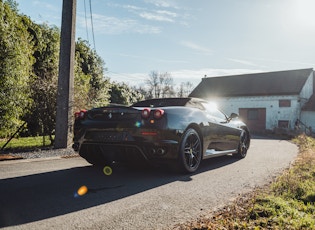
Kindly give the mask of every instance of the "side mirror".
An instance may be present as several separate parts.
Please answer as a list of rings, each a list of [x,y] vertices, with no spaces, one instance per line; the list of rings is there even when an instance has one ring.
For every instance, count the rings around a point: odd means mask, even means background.
[[[235,118],[239,117],[239,115],[235,113],[231,113],[230,118],[229,116],[228,120],[231,120]]]

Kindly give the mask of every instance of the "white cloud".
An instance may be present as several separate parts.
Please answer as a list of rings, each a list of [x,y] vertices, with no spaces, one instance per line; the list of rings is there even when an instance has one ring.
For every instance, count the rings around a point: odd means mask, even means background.
[[[132,5],[123,5],[122,7],[144,19],[149,20],[158,21],[173,22],[176,17],[178,16],[177,13],[166,10],[153,10],[140,7]]]
[[[143,10],[144,8],[139,7],[132,5],[123,5],[122,7],[129,10]]]
[[[251,61],[241,59],[227,58],[226,59],[228,60],[237,63],[249,66],[256,67],[264,69],[268,69],[268,71],[280,71],[286,69],[310,68],[314,67],[315,63],[303,62],[295,61],[279,60],[275,59],[259,58],[247,58],[253,60]],[[290,66],[289,68],[287,67]]]
[[[227,60],[238,63],[250,66],[258,66],[258,65],[253,63],[249,61],[239,59],[227,58]]]
[[[173,22],[174,20],[172,18],[165,16],[167,15],[157,13],[143,12],[138,15],[143,18],[148,20],[159,21]]]
[[[300,65],[309,67],[310,66],[315,66],[315,63],[307,62],[291,61],[290,61],[283,59],[284,60],[275,59],[259,58],[252,58],[253,60],[267,62],[271,63],[286,64]]]
[[[216,77],[233,75],[246,74],[254,73],[263,72],[262,70],[240,69],[219,69],[205,68],[201,69],[192,70],[185,69],[170,71],[164,71],[169,73],[174,81],[175,86],[179,86],[183,82],[191,82],[194,86],[194,87],[198,85],[201,81],[203,77]],[[148,77],[148,73],[119,73],[109,72],[109,76],[112,81],[120,82],[124,82],[130,85],[135,86],[145,86],[145,81]]]
[[[145,2],[155,5],[157,7],[169,8],[173,8],[178,9],[178,6],[173,3],[169,2],[171,1],[159,0],[146,0]]]
[[[222,69],[202,68],[204,69],[191,70],[187,70],[183,69],[181,70],[170,71],[171,75],[174,79],[174,81],[179,82],[185,82],[189,81],[193,83],[195,86],[200,83],[202,78],[205,77],[216,77],[233,75],[246,74],[253,73],[262,72],[261,70],[241,69]]]
[[[175,18],[180,19],[186,19],[190,16],[186,13],[187,9],[186,10],[179,7],[173,2],[166,1],[162,0],[145,0],[145,2],[150,4],[154,6],[152,7],[151,5],[148,9],[142,8],[142,12],[141,13],[139,9],[136,13],[141,17],[150,20],[161,21],[170,22],[174,22]],[[188,25],[188,22],[184,21],[178,21],[179,24],[184,25]]]
[[[191,49],[202,53],[206,55],[211,55],[212,53],[213,52],[209,49],[205,47],[199,45],[195,43],[188,41],[182,41],[179,43],[183,46]]]
[[[136,20],[132,19],[122,18],[110,17],[98,14],[93,14],[93,21],[94,31],[97,32],[101,34],[117,34],[128,33],[151,34],[157,34],[161,32],[161,28],[160,27],[143,24]],[[81,26],[85,28],[86,24],[84,15],[82,16],[77,18],[77,20],[80,24]],[[88,22],[88,26],[91,27],[90,22]]]
[[[140,7],[135,5],[131,5],[127,4],[128,5],[111,4],[111,6],[120,7],[128,10],[128,11],[141,17],[149,20],[164,21],[173,21],[173,18],[175,18],[179,15],[178,14],[169,10],[165,10],[163,7],[163,10],[160,10],[160,6],[155,4],[156,5],[158,9],[155,9],[151,7],[150,8]]]
[[[157,13],[162,15],[166,15],[170,16],[174,18],[178,16],[178,14],[174,12],[163,10],[158,10]]]
[[[156,24],[150,25],[149,21],[158,22],[162,22],[177,23],[181,25],[187,26],[189,24],[186,22],[188,15],[183,12],[177,13],[178,8],[172,4],[168,4],[166,1],[154,0],[144,1],[152,5],[145,7],[136,5],[111,3],[107,4],[108,7],[125,9],[129,12],[125,12],[125,18],[119,18],[111,16],[107,16],[99,14],[93,14],[94,28],[98,31],[102,31],[107,34],[133,33],[150,34],[154,34],[161,33],[163,26]],[[85,22],[81,22],[82,26],[86,27],[85,26]],[[135,15],[140,18],[136,18],[132,15]],[[182,20],[175,21],[175,19],[180,19]],[[81,21],[85,21],[84,17]],[[148,20],[144,21],[143,19]]]
[[[142,59],[143,61],[148,60],[149,60],[155,63],[180,63],[185,64],[189,63],[187,61],[179,60],[170,59],[164,58],[165,59],[157,58],[156,58],[152,56],[140,56],[131,54],[123,53],[118,53],[115,55],[122,57],[130,58],[135,59]]]

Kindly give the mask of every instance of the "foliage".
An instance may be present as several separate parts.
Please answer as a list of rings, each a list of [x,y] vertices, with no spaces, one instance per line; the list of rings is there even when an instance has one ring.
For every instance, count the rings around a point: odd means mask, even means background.
[[[7,136],[15,130],[22,123],[21,118],[25,113],[31,102],[30,95],[29,81],[32,76],[32,65],[34,61],[32,54],[32,45],[33,45],[30,34],[27,31],[27,29],[23,22],[23,18],[18,15],[15,9],[10,9],[10,4],[14,5],[13,3],[1,2],[0,5],[0,83],[0,136]]]
[[[138,101],[143,100],[144,100],[144,98],[143,94],[136,89],[128,86],[127,84],[123,83],[117,83],[113,82],[111,85],[110,98],[110,102],[113,103],[126,105],[130,105]]]
[[[82,109],[86,109],[90,107],[89,100],[89,96],[90,82],[91,76],[89,75],[85,75],[79,67],[78,65],[75,65],[74,89],[74,111],[79,111]],[[78,55],[76,55],[76,60],[78,57]]]
[[[104,78],[104,61],[99,57],[95,51],[91,49],[87,41],[80,39],[76,42],[75,55],[76,62],[75,73],[75,110],[86,108],[97,107],[106,105],[109,101],[109,91],[110,85],[108,79]]]
[[[7,0],[3,2],[7,3],[9,7],[10,7],[12,11],[17,12],[18,12],[18,3],[15,2],[15,0]]]
[[[57,27],[50,27],[45,24],[41,25],[37,25],[29,20],[27,22],[29,32],[32,36],[34,45],[34,51],[33,55],[36,61],[33,66],[34,77],[30,83],[33,102],[30,112],[24,117],[28,124],[28,128],[29,134],[35,135],[39,134],[44,135],[49,135],[51,142],[55,127],[56,109],[56,98],[58,74],[59,52],[59,38],[60,32]]]
[[[17,3],[13,0],[8,0],[0,3],[0,56],[1,60],[0,65],[0,85],[1,89],[0,94],[0,137],[5,137],[15,132],[22,122],[26,121],[28,128],[26,135],[49,135],[52,141],[52,136],[54,132],[56,116],[56,100],[58,75],[60,37],[60,32],[58,28],[53,26],[49,26],[45,24],[39,25],[31,21],[29,17],[18,14]],[[104,63],[94,50],[92,50],[87,42],[80,39],[76,42],[75,65],[75,105],[75,109],[82,108],[89,108],[95,106],[106,105],[109,101],[109,80],[104,77]]]
[[[285,199],[284,197],[271,195],[257,198],[256,203],[250,215],[249,221],[258,226],[264,228],[294,229],[310,229],[315,226],[315,211],[314,204],[308,203],[304,203],[303,201],[296,199]]]

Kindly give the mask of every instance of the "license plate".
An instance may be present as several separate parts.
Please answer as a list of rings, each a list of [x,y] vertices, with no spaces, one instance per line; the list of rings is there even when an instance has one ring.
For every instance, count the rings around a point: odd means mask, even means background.
[[[110,142],[115,142],[122,141],[124,139],[125,133],[123,132],[90,132],[86,134],[86,139],[93,141]]]

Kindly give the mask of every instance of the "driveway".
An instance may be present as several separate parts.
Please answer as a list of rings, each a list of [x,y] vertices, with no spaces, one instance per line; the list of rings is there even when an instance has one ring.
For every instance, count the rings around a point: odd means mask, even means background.
[[[113,173],[109,176],[105,175],[102,169],[98,169],[91,166],[79,157],[71,158],[56,158],[32,160],[21,160],[0,162],[0,227],[11,229],[128,229],[167,229],[179,223],[183,223],[196,218],[211,211],[220,206],[225,205],[238,196],[252,190],[256,187],[268,183],[294,160],[298,152],[298,148],[288,141],[272,139],[254,138],[246,159],[238,160],[230,156],[215,158],[204,161],[197,173],[190,175],[180,175],[162,168],[140,169],[132,169],[122,166],[113,168]],[[83,184],[90,190],[85,195],[81,196],[74,195]]]

